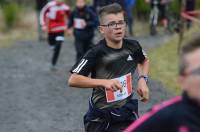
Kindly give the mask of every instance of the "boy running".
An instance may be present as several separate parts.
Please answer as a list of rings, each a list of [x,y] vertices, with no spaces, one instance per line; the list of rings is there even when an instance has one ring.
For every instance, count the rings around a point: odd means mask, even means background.
[[[48,32],[48,44],[52,47],[53,51],[53,54],[51,62],[51,69],[54,70],[55,70],[55,66],[57,62],[62,44],[64,40],[64,31],[67,29],[66,24],[67,21],[70,13],[70,9],[69,6],[64,3],[63,0],[54,0],[52,1],[47,3],[43,8],[40,14],[40,23],[44,31]]]
[[[85,131],[90,132],[115,131],[121,131],[129,125],[133,121],[137,119],[138,111],[138,103],[136,99],[135,100],[131,98],[133,94],[132,83],[132,77],[136,68],[138,68],[139,77],[138,80],[138,86],[137,90],[139,94],[143,99],[142,101],[148,101],[149,97],[149,90],[147,84],[147,76],[149,69],[149,62],[142,49],[138,42],[139,41],[126,39],[124,37],[125,33],[126,25],[124,18],[123,10],[119,4],[114,3],[110,5],[102,7],[99,12],[99,16],[100,24],[99,28],[101,33],[104,37],[97,45],[87,52],[81,60],[76,64],[75,64],[71,70],[71,75],[68,81],[69,85],[73,87],[86,88],[93,88],[93,92],[89,102],[89,109],[84,118]],[[91,77],[87,76],[91,73]]]

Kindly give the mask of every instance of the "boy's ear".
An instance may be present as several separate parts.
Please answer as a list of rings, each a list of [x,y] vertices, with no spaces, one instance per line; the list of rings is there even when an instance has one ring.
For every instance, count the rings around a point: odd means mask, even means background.
[[[101,34],[104,34],[104,30],[102,26],[99,26],[98,28]]]
[[[184,85],[185,77],[180,75],[179,75],[177,79],[177,84],[182,88],[180,89],[184,90]]]

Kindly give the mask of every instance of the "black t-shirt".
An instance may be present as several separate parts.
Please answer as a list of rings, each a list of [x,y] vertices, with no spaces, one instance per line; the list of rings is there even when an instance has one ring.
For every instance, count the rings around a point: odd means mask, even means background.
[[[133,40],[123,39],[123,44],[122,48],[118,49],[114,49],[107,46],[105,40],[101,40],[98,45],[97,45],[87,52],[83,58],[76,64],[72,67],[71,72],[72,73],[76,73],[82,75],[87,76],[91,73],[91,78],[102,79],[111,79],[115,78],[120,77],[129,73],[133,74],[136,68],[138,63],[143,63],[144,59],[145,61],[145,56],[141,47],[137,41]],[[126,99],[110,103],[109,104],[106,100],[105,89],[103,88],[95,88],[93,89],[92,100],[93,102],[97,108],[101,108],[114,107],[112,108],[120,107],[125,104],[128,98]]]

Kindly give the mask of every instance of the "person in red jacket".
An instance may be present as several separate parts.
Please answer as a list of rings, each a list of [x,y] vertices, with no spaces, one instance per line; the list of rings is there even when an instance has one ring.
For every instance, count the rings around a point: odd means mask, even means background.
[[[62,43],[64,40],[64,32],[67,28],[66,24],[68,20],[70,13],[70,8],[69,6],[65,4],[63,0],[53,0],[49,2],[43,7],[43,8],[40,13],[40,23],[44,31],[48,32],[48,43],[52,48],[54,52],[53,53],[52,59],[51,62],[51,69],[54,70],[55,70],[55,66],[57,62],[62,44]]]

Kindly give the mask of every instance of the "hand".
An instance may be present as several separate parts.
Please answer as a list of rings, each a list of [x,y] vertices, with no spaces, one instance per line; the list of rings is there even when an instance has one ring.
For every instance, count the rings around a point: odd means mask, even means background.
[[[81,22],[81,27],[84,28],[85,28],[87,24],[85,20],[84,20],[82,21]]]
[[[45,32],[47,32],[47,28],[44,24],[42,27],[42,30]]]
[[[149,89],[147,85],[145,80],[142,78],[138,80],[138,83],[137,92],[141,97],[141,101],[143,102],[147,102],[149,99]]]
[[[120,90],[120,92],[122,92],[122,88],[121,84],[118,80],[112,79],[114,80],[105,80],[103,83],[103,87],[105,87],[105,89],[112,90],[112,91],[116,91]]]
[[[67,29],[66,32],[67,35],[71,36],[73,33],[72,29]]]

